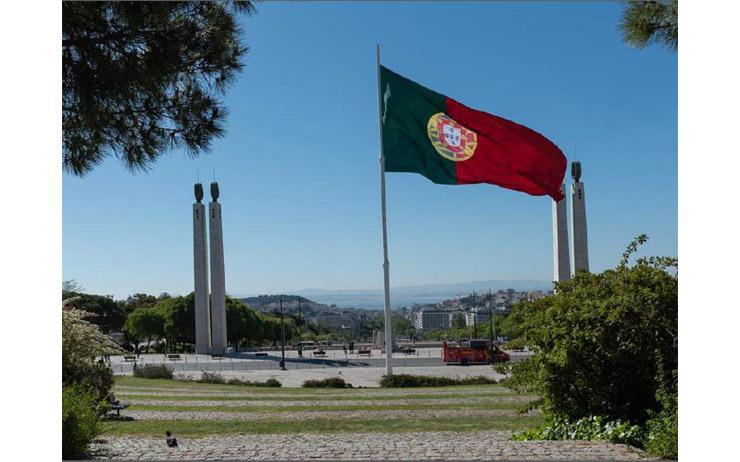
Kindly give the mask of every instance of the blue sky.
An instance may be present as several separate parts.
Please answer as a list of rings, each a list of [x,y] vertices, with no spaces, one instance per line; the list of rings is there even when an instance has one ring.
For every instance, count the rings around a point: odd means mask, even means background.
[[[114,157],[82,179],[63,174],[63,278],[78,280],[88,291],[122,297],[135,292],[184,294],[192,290],[192,186],[199,170],[201,181],[210,182],[214,169],[221,188],[228,294],[281,293],[305,288],[364,289],[382,288],[375,43],[382,43],[382,62],[391,69],[467,105],[522,123],[552,139],[570,159],[582,161],[587,203],[591,271],[599,271],[616,264],[627,242],[642,232],[651,237],[642,254],[677,255],[677,54],[654,47],[638,51],[624,45],[618,32],[621,4],[597,2],[459,3],[360,3],[261,3],[257,14],[243,20],[245,43],[250,47],[244,70],[225,98],[230,111],[226,136],[214,142],[212,151],[194,160],[178,150],[165,155],[149,173],[130,174]],[[552,280],[551,200],[546,197],[535,197],[489,185],[437,186],[417,174],[387,174],[389,244],[392,286],[502,279]]]

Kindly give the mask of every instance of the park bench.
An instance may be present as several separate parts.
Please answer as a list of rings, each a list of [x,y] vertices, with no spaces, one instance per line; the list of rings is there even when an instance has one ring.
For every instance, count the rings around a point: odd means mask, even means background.
[[[122,410],[130,406],[127,404],[123,404],[119,403],[117,404],[111,404],[111,408],[116,411],[116,415],[119,416],[120,416],[120,410]]]
[[[416,350],[412,348],[405,348],[401,351],[405,354],[412,354],[416,353]]]
[[[369,349],[360,349],[357,354],[359,355],[363,355],[370,356],[372,353],[373,352]]]
[[[167,354],[167,359],[172,360],[181,360],[181,356],[178,354]]]
[[[108,402],[108,403],[111,407],[111,409],[116,411],[116,415],[120,417],[120,411],[130,406],[128,405],[130,404],[124,404],[117,400],[111,395],[107,398]]]
[[[316,356],[325,356],[326,354],[326,352],[322,349],[317,349],[313,351],[313,355]]]
[[[136,355],[125,355],[124,354],[123,359],[128,362],[133,361],[137,360],[136,359]]]

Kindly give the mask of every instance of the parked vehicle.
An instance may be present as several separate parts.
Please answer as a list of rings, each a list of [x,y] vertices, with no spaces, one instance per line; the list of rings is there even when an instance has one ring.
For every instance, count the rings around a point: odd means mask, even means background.
[[[487,364],[510,361],[510,356],[499,348],[496,344],[491,344],[490,340],[484,339],[473,339],[454,343],[443,342],[443,362],[446,364],[459,364],[463,365],[474,364]]]

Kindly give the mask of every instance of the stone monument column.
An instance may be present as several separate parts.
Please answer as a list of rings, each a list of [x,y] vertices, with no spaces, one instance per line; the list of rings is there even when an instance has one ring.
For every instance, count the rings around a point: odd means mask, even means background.
[[[553,247],[554,281],[559,282],[570,280],[571,275],[568,233],[567,210],[564,185],[561,185],[561,192],[565,197],[558,202],[552,201],[552,215]]]
[[[210,260],[211,280],[211,295],[210,299],[211,315],[211,353],[216,354],[223,354],[227,346],[227,331],[225,301],[225,277],[223,243],[221,213],[221,205],[217,202],[219,195],[218,183],[212,182],[211,188],[212,201],[209,205]]]
[[[206,231],[206,223],[205,206],[201,203],[203,196],[203,189],[202,184],[198,183],[194,186],[196,202],[193,206],[194,261],[194,296],[195,330],[196,354],[208,354],[210,350],[210,316],[208,298],[208,281]]]
[[[573,182],[571,186],[571,203],[573,247],[573,270],[574,274],[578,271],[589,271],[589,264],[587,234],[586,209],[585,206],[585,189],[584,184],[580,181],[581,173],[581,166],[580,162],[573,162],[571,169]]]

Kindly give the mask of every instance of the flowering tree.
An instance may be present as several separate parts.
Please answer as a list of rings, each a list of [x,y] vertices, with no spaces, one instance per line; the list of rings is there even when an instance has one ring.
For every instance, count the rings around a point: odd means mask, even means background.
[[[97,398],[101,400],[106,397],[113,383],[111,370],[106,364],[94,361],[97,356],[117,353],[122,351],[112,338],[102,333],[98,326],[87,321],[93,314],[71,307],[74,302],[74,297],[63,302],[62,309],[62,359],[63,385],[79,385],[87,389]]]

